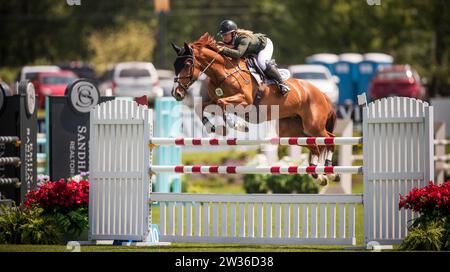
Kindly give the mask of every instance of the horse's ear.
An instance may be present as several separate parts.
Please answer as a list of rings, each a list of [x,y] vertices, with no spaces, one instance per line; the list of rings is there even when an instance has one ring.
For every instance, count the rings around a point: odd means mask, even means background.
[[[184,45],[185,52],[190,52],[192,55],[192,48],[188,47],[190,46],[185,42]]]
[[[177,54],[178,56],[182,50],[182,48],[178,47],[176,44],[172,43],[171,44],[173,48]]]

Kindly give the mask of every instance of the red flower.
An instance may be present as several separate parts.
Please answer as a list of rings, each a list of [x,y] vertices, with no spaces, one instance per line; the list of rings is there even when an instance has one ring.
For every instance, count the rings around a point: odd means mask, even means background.
[[[419,188],[414,188],[405,196],[400,195],[399,209],[403,208],[412,210],[419,213],[432,216],[450,216],[450,182],[446,182],[440,185],[436,185],[430,181],[427,187]]]
[[[56,209],[62,210],[60,209],[68,210],[77,209],[81,207],[88,207],[89,182],[85,180],[78,182],[70,179],[66,182],[63,178],[54,182],[50,181],[44,182],[37,190],[29,192],[26,196],[24,204],[27,207],[39,206],[48,211]]]

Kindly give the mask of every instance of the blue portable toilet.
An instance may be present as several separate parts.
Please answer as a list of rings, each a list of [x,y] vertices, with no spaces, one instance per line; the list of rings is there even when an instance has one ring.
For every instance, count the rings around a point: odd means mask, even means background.
[[[359,64],[358,71],[359,69],[359,74],[357,92],[359,94],[366,93],[369,89],[370,83],[373,78],[376,74],[378,69],[382,67],[390,67],[393,63],[393,57],[389,55],[382,53],[368,53],[363,56],[364,57],[363,61]]]
[[[335,63],[334,67],[335,73],[340,79],[339,84],[339,104],[346,104],[351,101],[354,104],[356,104],[357,98],[356,93],[358,77],[358,67],[359,63],[363,60],[363,56],[361,54],[353,53],[344,53],[339,55],[339,61]]]
[[[310,56],[306,58],[306,63],[309,64],[317,64],[322,65],[327,67],[334,76],[334,65],[339,59],[339,58],[336,54],[326,53],[318,53],[320,54],[315,54]]]
[[[181,125],[182,117],[182,104],[171,97],[163,97],[155,100],[154,121],[154,129],[153,133],[154,137],[168,137],[173,138],[178,137],[182,137],[182,129]],[[154,165],[181,165],[181,155],[182,151],[180,146],[159,146],[154,149]],[[152,186],[154,192],[162,192],[166,193],[170,192],[181,193],[181,178],[180,174],[168,173],[159,173],[156,177],[156,181]]]

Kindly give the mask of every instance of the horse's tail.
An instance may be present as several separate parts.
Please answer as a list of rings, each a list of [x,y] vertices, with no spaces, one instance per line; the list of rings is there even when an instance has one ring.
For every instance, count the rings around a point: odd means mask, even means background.
[[[337,118],[336,111],[335,111],[333,103],[326,97],[327,100],[330,105],[330,111],[328,114],[327,122],[326,123],[326,129],[328,132],[333,133],[334,129],[335,129],[336,119]]]

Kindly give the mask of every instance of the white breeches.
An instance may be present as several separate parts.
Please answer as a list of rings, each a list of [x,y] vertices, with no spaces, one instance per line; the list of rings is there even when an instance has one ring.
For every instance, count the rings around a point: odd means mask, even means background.
[[[259,66],[264,72],[266,69],[266,62],[271,60],[273,53],[273,45],[272,41],[268,38],[267,37],[267,42],[265,48],[258,53],[257,60]]]

